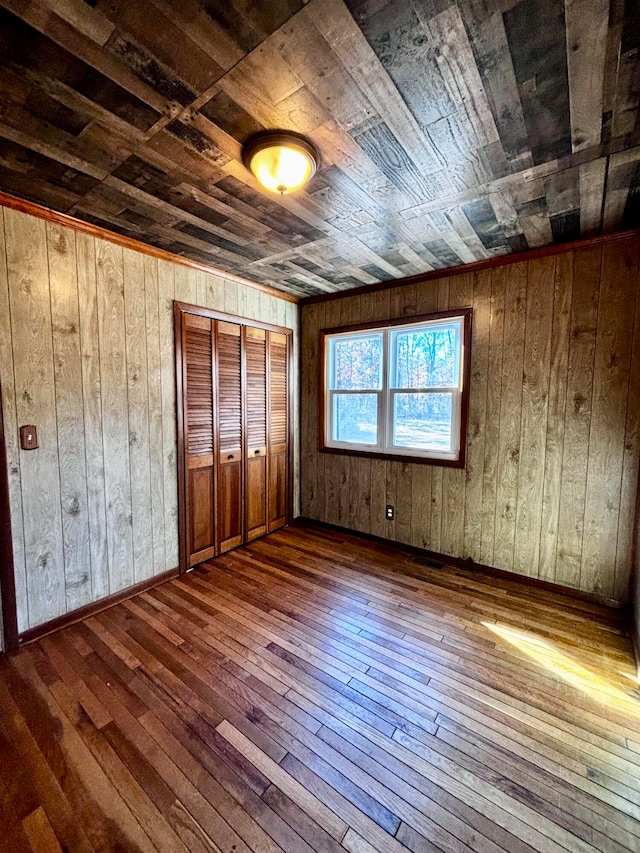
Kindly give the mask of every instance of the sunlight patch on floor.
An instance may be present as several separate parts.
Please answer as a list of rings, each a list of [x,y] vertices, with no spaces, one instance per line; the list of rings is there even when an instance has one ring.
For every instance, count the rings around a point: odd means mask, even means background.
[[[482,621],[483,626],[518,649],[544,668],[566,683],[601,703],[605,703],[625,713],[629,713],[640,717],[640,700],[627,693],[605,678],[590,670],[557,648],[547,640],[529,632],[496,623]],[[632,676],[630,681],[637,681]]]

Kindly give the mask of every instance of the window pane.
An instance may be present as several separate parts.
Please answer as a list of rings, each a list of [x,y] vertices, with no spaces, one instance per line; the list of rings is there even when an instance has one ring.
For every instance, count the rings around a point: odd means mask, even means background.
[[[394,398],[393,445],[403,447],[410,447],[415,449],[447,452],[451,451],[453,395],[449,393],[397,393]]]
[[[340,339],[331,339],[332,378],[330,387],[335,390],[377,390],[381,388],[382,342],[382,334]]]
[[[337,394],[333,396],[334,412],[333,439],[337,441],[373,444],[377,444],[377,428],[378,394]]]
[[[424,387],[433,388],[458,386],[458,354],[459,326],[453,325],[439,326],[432,329],[424,328],[413,331],[402,331],[394,335],[395,359],[395,381],[393,387],[400,388],[413,388]]]

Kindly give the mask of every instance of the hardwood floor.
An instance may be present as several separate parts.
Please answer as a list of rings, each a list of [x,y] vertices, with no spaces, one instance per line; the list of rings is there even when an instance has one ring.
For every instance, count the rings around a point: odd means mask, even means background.
[[[308,526],[283,530],[201,566],[196,570],[0,660],[0,848],[9,851],[209,851],[270,853],[444,851],[578,853],[640,851],[640,704],[629,642],[623,635],[620,614],[597,605],[460,570],[425,567],[403,552]]]

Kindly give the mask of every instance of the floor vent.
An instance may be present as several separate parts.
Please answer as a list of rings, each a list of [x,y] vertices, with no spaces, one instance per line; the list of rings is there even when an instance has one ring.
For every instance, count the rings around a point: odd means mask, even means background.
[[[428,557],[418,556],[414,556],[411,561],[418,565],[440,570],[445,568],[445,564],[434,559]]]

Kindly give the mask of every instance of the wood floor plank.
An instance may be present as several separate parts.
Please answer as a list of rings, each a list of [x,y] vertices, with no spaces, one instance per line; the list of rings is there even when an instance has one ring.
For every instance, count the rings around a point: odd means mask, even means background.
[[[200,566],[190,573],[43,639],[0,662],[0,821],[3,844],[13,851],[113,851],[221,853],[399,853],[627,853],[640,850],[640,703],[632,679],[634,668],[622,614],[599,605],[460,568],[419,566],[408,551],[307,524],[284,529]]]

